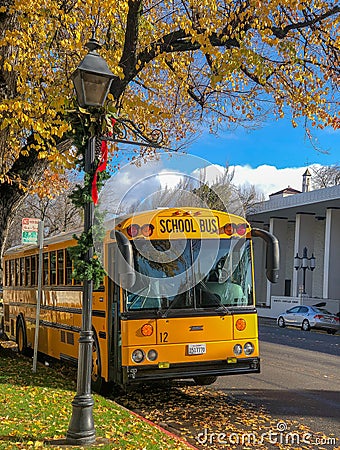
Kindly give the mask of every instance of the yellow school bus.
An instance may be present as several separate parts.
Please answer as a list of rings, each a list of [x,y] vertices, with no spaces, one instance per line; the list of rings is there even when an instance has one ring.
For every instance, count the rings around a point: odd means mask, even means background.
[[[252,228],[244,218],[223,212],[200,208],[181,207],[155,210],[118,218],[106,224],[107,230],[104,240],[100,245],[102,261],[107,273],[102,285],[93,295],[92,318],[94,337],[92,379],[93,389],[98,390],[109,383],[123,387],[142,382],[191,378],[198,384],[209,384],[215,381],[217,376],[260,372],[257,313],[255,303],[252,238],[257,237],[264,239],[267,245],[267,278],[275,283],[278,275],[278,243],[276,238],[267,231]],[[38,351],[56,358],[77,363],[78,341],[81,324],[82,286],[72,279],[72,263],[67,249],[76,244],[72,232],[44,239],[41,307]],[[28,354],[34,344],[38,266],[38,249],[33,246],[20,246],[6,251],[3,263],[4,330],[10,339],[16,340],[20,352]]]

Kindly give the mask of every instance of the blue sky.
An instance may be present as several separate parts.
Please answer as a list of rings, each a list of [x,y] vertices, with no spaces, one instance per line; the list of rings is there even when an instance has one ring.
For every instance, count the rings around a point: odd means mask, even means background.
[[[246,130],[240,127],[236,131],[222,132],[217,136],[204,132],[189,146],[185,150],[185,154],[165,154],[158,165],[152,161],[148,164],[143,163],[139,168],[129,164],[124,156],[131,156],[130,150],[122,154],[120,175],[109,190],[112,197],[112,192],[119,192],[121,198],[127,199],[126,195],[136,200],[141,194],[145,197],[149,191],[153,193],[157,191],[157,186],[174,186],[181,178],[198,174],[203,171],[208,181],[214,182],[217,176],[222,175],[227,164],[234,172],[233,184],[238,185],[255,185],[264,195],[267,200],[270,194],[290,186],[298,190],[302,190],[302,176],[307,167],[315,164],[322,165],[340,164],[340,130],[336,131],[329,129],[316,133],[318,147],[329,153],[324,153],[315,150],[305,134],[303,126],[293,128],[288,118],[276,121],[272,120],[265,123],[261,128],[254,130]]]
[[[273,120],[264,124],[262,128],[254,130],[247,130],[240,128],[235,131],[221,133],[218,137],[205,132],[186,150],[190,153],[209,160],[213,163],[224,165],[248,165],[255,168],[261,165],[272,165],[280,169],[291,167],[303,167],[314,164],[328,165],[340,163],[340,130],[336,131],[328,129],[316,133],[318,147],[330,153],[324,154],[315,150],[306,136],[302,126],[293,128],[289,119],[281,119],[277,121]]]

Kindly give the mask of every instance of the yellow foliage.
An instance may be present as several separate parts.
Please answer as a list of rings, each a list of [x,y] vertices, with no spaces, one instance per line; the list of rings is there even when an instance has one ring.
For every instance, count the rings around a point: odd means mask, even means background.
[[[338,83],[339,37],[339,7],[332,0],[240,0],[223,2],[216,0],[165,1],[89,0],[66,1],[46,0],[14,0],[9,8],[1,7],[0,12],[14,18],[0,35],[1,69],[12,90],[0,98],[0,138],[7,143],[0,151],[3,163],[0,180],[8,172],[13,162],[22,152],[22,146],[29,133],[35,136],[35,145],[25,151],[39,151],[39,158],[47,158],[57,171],[64,164],[72,164],[73,153],[61,155],[56,145],[70,129],[67,112],[74,106],[73,88],[69,77],[87,51],[84,47],[93,25],[97,25],[97,37],[105,43],[100,52],[117,78],[110,99],[114,102],[120,116],[129,118],[137,124],[161,128],[168,140],[179,140],[200,127],[202,113],[214,131],[220,123],[247,124],[266,111],[270,103],[278,117],[282,117],[287,108],[291,109],[294,118],[305,116],[317,125],[339,127],[338,106],[333,87]],[[127,23],[130,8],[135,7],[140,2],[141,9],[135,13],[135,23]],[[127,28],[131,33],[125,42]]]

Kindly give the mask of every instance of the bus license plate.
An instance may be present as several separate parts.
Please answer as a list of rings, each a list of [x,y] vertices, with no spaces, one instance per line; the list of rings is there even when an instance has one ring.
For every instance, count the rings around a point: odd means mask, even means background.
[[[198,355],[205,354],[206,352],[206,344],[188,344],[188,354],[191,355]]]

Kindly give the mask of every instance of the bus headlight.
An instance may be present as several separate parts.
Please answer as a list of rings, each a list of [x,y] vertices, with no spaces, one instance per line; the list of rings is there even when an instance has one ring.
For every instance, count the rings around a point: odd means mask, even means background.
[[[147,356],[148,360],[151,361],[155,361],[157,359],[158,355],[157,351],[152,349],[148,351]]]
[[[134,350],[132,354],[132,360],[136,363],[141,363],[145,358],[145,354],[143,350],[139,349],[135,350]]]
[[[254,352],[254,346],[251,342],[247,342],[244,346],[244,353],[249,356],[250,355]]]
[[[239,356],[242,352],[242,346],[240,344],[236,344],[233,348],[233,351],[236,356]]]

